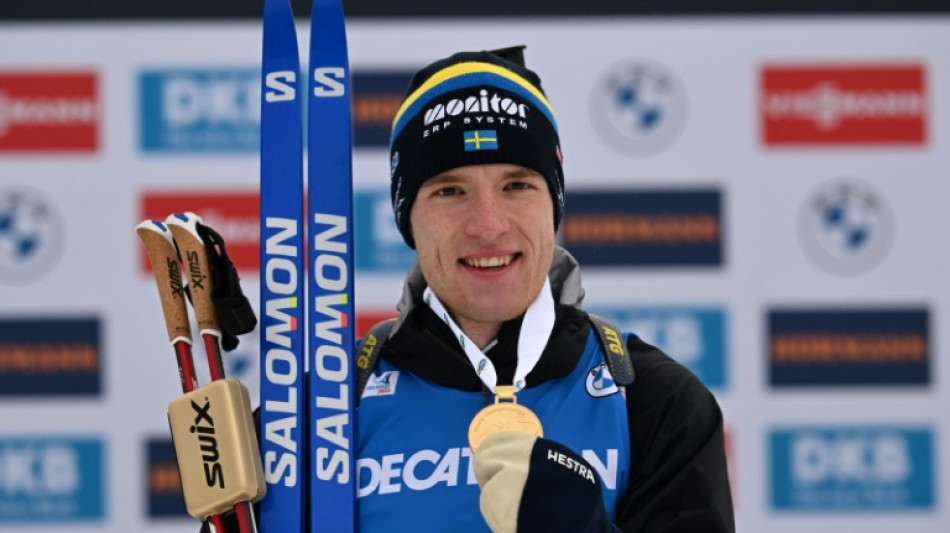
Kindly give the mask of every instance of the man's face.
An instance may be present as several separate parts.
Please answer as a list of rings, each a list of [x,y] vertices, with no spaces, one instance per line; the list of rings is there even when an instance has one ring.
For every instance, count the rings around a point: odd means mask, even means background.
[[[553,204],[545,179],[535,171],[512,164],[492,164],[460,167],[442,173],[426,181],[419,191],[410,212],[410,222],[422,272],[428,284],[464,330],[472,326],[496,325],[521,315],[538,295],[553,259],[554,239]]]

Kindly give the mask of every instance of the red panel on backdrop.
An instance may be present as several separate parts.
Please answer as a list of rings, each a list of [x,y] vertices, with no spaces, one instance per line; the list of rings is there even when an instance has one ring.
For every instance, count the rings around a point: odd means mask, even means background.
[[[928,106],[924,68],[917,64],[842,64],[821,66],[799,65],[766,65],[761,72],[760,114],[763,140],[766,145],[815,145],[882,144],[921,145],[926,142]]]
[[[228,254],[239,272],[259,272],[260,209],[258,191],[234,191],[223,193],[199,192],[146,192],[141,197],[140,220],[153,219],[163,221],[171,214],[192,211],[203,219],[204,223],[219,233],[225,240]],[[143,248],[140,252],[140,264],[142,272],[149,272],[150,268]]]
[[[398,316],[398,314],[395,310],[389,311],[374,309],[369,310],[361,309],[356,309],[356,315],[355,334],[358,338],[362,338],[369,330],[375,324],[384,320]]]
[[[97,150],[100,115],[96,74],[92,72],[0,72],[0,152],[53,152],[57,151],[78,152],[93,152]]]

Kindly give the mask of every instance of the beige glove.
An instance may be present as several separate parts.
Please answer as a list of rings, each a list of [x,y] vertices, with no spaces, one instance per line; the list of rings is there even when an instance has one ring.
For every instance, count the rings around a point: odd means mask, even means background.
[[[537,437],[526,433],[514,432],[503,432],[486,437],[479,445],[474,455],[474,473],[481,489],[480,508],[483,516],[494,533],[515,533],[517,529],[518,513],[524,489],[529,473],[530,457]]]

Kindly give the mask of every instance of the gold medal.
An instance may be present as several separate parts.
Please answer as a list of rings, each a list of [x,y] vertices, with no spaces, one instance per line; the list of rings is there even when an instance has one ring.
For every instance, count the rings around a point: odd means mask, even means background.
[[[525,433],[539,437],[543,437],[543,430],[540,420],[530,409],[518,404],[514,394],[514,386],[496,386],[495,403],[484,408],[476,414],[469,427],[468,438],[471,450],[475,451],[478,445],[488,436],[496,433],[510,431]]]

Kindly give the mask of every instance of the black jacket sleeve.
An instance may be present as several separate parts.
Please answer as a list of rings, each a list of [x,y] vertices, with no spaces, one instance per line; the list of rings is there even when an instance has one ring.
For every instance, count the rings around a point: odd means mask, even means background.
[[[626,493],[617,507],[616,524],[626,533],[735,533],[732,501],[726,463],[722,414],[714,397],[691,372],[656,348],[632,336],[628,343],[635,370],[635,381],[627,389],[627,406],[631,440],[631,475]]]

